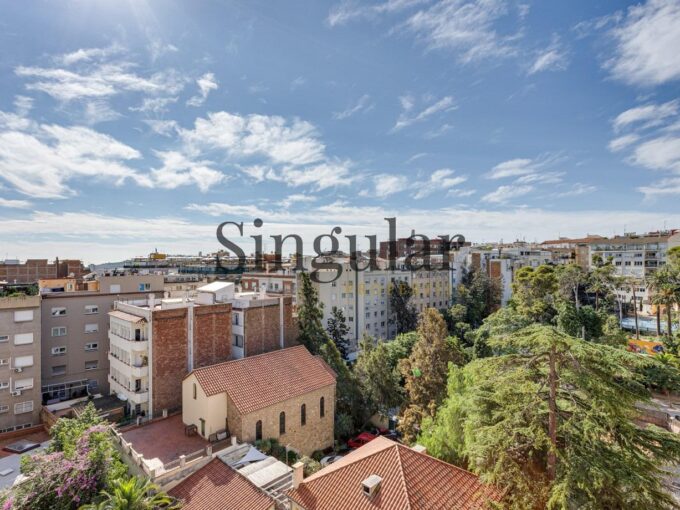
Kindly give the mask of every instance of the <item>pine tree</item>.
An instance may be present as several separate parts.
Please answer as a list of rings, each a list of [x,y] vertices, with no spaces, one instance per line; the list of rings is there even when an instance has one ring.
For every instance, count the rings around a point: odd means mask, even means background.
[[[649,393],[640,381],[640,372],[647,364],[645,358],[622,350],[573,338],[552,327],[535,325],[511,335],[491,338],[491,347],[508,354],[473,361],[462,369],[452,368],[448,397],[434,419],[425,421],[422,441],[431,452],[468,467],[506,491],[509,509],[625,508],[629,509],[674,508],[673,498],[664,487],[664,466],[680,462],[680,437],[655,427],[639,427],[633,421],[639,414],[635,404],[649,401]]]
[[[327,323],[327,331],[331,339],[335,344],[344,359],[346,360],[349,352],[349,342],[346,336],[349,334],[350,330],[348,326],[342,309],[334,306],[332,309],[332,313]]]
[[[313,354],[319,354],[322,346],[329,341],[328,335],[322,325],[323,313],[323,304],[319,302],[317,292],[308,273],[302,272],[300,275],[300,287],[298,299],[298,322],[299,332],[298,341],[308,349]]]
[[[399,369],[405,380],[405,390],[407,397],[407,405],[400,418],[399,428],[406,442],[412,442],[417,436],[422,417],[435,415],[436,408],[442,401],[446,392],[446,384],[449,362],[463,363],[463,356],[454,339],[447,341],[448,332],[445,320],[437,310],[428,307],[423,313],[418,329],[418,339],[410,356],[399,363]]]
[[[512,301],[517,311],[528,318],[533,322],[539,322],[545,324],[550,324],[556,314],[555,305],[555,293],[557,289],[557,281],[554,268],[544,265],[534,268],[527,266],[518,270],[512,283],[513,295]]]
[[[391,366],[388,361],[390,355],[387,342],[380,342],[375,346],[371,340],[362,342],[361,349],[354,372],[362,393],[370,409],[371,414],[376,413],[384,417],[389,415],[389,411],[400,406],[403,400],[403,391],[400,385],[400,376],[396,369]]]
[[[416,329],[418,322],[418,315],[416,309],[410,302],[413,292],[412,288],[404,281],[393,282],[390,288],[390,301],[391,317],[390,321],[397,325],[397,334],[406,333]]]

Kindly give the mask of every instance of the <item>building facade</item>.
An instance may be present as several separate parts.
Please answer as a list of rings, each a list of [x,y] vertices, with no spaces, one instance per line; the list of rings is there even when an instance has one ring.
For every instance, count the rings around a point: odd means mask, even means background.
[[[41,353],[41,311],[39,295],[19,295],[0,298],[0,433],[26,428],[40,423],[41,395],[41,373],[40,369]]]
[[[152,292],[163,292],[163,275],[141,275],[125,274],[121,275],[104,275],[83,284],[92,290],[72,291],[49,291],[45,288],[41,289],[42,299],[42,387],[44,403],[51,403],[97,393],[109,394],[109,314],[115,301],[123,299],[142,299]]]
[[[7,259],[0,262],[0,281],[5,281],[9,283],[28,284],[37,283],[39,279],[74,277],[79,279],[90,271],[83,266],[81,261],[77,260],[61,260],[57,259],[53,262],[50,262],[46,259],[29,259],[24,262],[14,259]]]

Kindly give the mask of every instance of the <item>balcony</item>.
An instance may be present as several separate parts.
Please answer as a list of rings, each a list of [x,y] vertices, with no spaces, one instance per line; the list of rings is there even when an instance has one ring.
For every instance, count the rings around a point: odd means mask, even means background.
[[[111,367],[121,373],[136,378],[149,376],[148,367],[148,363],[145,359],[140,363],[129,362],[118,357],[110,351],[108,357]]]
[[[142,336],[140,340],[130,339],[126,338],[115,333],[111,330],[109,330],[109,336],[110,344],[115,346],[125,351],[130,352],[148,352],[148,340]]]
[[[109,373],[108,378],[111,390],[117,394],[126,396],[129,401],[133,404],[143,404],[149,402],[149,395],[148,388],[143,388],[137,391],[129,387],[118,381]]]

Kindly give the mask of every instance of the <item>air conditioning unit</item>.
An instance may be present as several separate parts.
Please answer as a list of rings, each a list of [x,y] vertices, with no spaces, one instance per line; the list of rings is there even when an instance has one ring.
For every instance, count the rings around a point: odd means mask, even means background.
[[[21,373],[23,370],[23,368],[22,367],[18,367],[13,370],[17,373]]]
[[[15,390],[10,393],[12,397],[21,396],[22,392],[19,390]]]

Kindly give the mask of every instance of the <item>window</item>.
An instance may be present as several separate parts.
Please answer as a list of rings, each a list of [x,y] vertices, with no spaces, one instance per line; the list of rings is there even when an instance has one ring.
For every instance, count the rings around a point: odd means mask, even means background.
[[[234,346],[242,348],[243,346],[244,339],[242,335],[237,334],[233,334],[233,344]]]
[[[119,293],[121,292],[121,288],[119,284],[112,284],[111,286],[110,284],[109,291],[111,293]]]
[[[0,413],[5,413],[9,411],[9,406],[7,405],[0,405]]]
[[[0,335],[0,343],[5,343],[9,341],[9,335]]]
[[[235,325],[239,325],[239,320],[240,316],[238,313],[234,313],[232,316],[232,324]]]
[[[58,346],[56,347],[52,347],[51,352],[52,356],[58,356],[65,355],[67,351],[67,347],[65,346]]]
[[[306,404],[302,404],[301,407],[301,426],[305,426],[306,424]]]
[[[14,335],[14,345],[23,345],[32,344],[34,340],[34,338],[33,333],[24,333],[22,334],[18,334]]]
[[[34,379],[32,378],[26,378],[24,379],[18,379],[14,381],[14,389],[17,391],[23,390],[27,390],[33,388],[34,383]]]
[[[86,361],[85,364],[85,370],[94,370],[98,368],[98,361],[96,360],[92,361]]]
[[[56,366],[51,367],[51,375],[56,376],[62,375],[66,374],[66,365],[60,365]]]
[[[258,420],[256,423],[255,431],[256,441],[261,441],[262,439],[262,421]]]
[[[197,398],[197,386],[194,382],[193,387],[193,399],[196,400]]]
[[[321,396],[319,404],[320,412],[320,417],[322,417],[322,419],[325,415],[325,398]]]
[[[279,418],[279,434],[281,435],[285,434],[286,428],[286,423],[285,412],[281,412]]]
[[[33,310],[19,310],[14,312],[14,322],[28,322],[33,320],[34,316],[33,314]]]
[[[0,366],[5,366],[9,364],[9,359],[5,359],[7,358],[3,359],[0,359]]]
[[[26,402],[21,402],[14,405],[14,414],[20,414],[30,412],[34,411],[33,410],[33,401],[24,401]]]
[[[0,381],[0,390],[9,388],[10,384],[9,381]]]
[[[96,323],[92,324],[86,324],[85,327],[85,333],[88,334],[95,333],[99,331],[99,325]]]
[[[53,337],[57,337],[66,336],[67,332],[67,328],[63,326],[59,327],[53,327],[51,331],[51,336]]]
[[[98,314],[99,310],[98,305],[86,305],[85,308],[85,314]]]
[[[66,316],[66,308],[64,307],[55,307],[51,308],[51,314],[53,317],[62,316]]]
[[[17,368],[21,368],[30,367],[34,365],[33,355],[27,355],[25,356],[18,356],[14,358],[14,367]]]
[[[98,349],[98,342],[93,342],[91,343],[87,343],[85,346],[85,351],[97,351]]]
[[[150,290],[150,284],[148,283],[140,283],[139,286],[139,291],[143,291]]]

